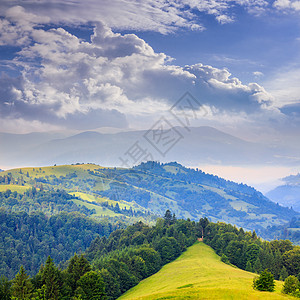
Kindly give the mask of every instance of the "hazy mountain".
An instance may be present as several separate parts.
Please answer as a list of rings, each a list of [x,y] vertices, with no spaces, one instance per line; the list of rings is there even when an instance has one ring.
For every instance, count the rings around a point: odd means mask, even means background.
[[[38,133],[20,134],[0,133],[0,165],[9,166],[14,166],[30,164],[30,162],[27,157],[25,153],[31,153],[35,147],[46,143],[54,139],[65,137],[65,134],[59,133]]]
[[[114,165],[121,165],[120,157],[125,159],[128,155],[127,151],[133,147],[137,143],[147,154],[151,154],[152,160],[167,161],[177,160],[186,165],[197,165],[202,163],[223,164],[269,164],[273,163],[290,164],[291,162],[290,158],[293,154],[287,150],[275,145],[270,146],[258,143],[249,142],[218,130],[212,127],[202,126],[204,127],[190,128],[190,132],[184,128],[178,127],[174,128],[175,138],[178,138],[178,142],[174,146],[171,139],[169,151],[163,151],[159,152],[159,147],[150,139],[152,132],[142,131],[133,131],[110,134],[106,134],[90,131],[66,137],[53,134],[41,133],[35,133],[22,135],[10,134],[0,134],[0,165],[7,166],[20,166],[29,165],[34,166],[60,164],[67,164],[81,162],[91,162],[107,166]],[[132,159],[127,161],[129,165],[135,165],[142,161],[143,157],[138,160]],[[144,137],[147,136],[148,140]]]
[[[286,177],[282,179],[284,183],[283,185],[279,186],[272,190],[267,193],[266,196],[273,201],[288,207],[293,207],[293,209],[300,212],[300,172],[299,174]]]

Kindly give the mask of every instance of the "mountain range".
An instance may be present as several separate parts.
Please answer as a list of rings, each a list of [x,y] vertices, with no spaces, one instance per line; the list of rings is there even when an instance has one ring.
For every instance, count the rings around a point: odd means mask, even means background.
[[[299,212],[300,212],[300,173],[296,174],[298,175],[291,175],[282,179],[283,183],[283,184],[270,191],[266,194],[267,197],[273,201],[285,206],[293,207],[293,209]]]

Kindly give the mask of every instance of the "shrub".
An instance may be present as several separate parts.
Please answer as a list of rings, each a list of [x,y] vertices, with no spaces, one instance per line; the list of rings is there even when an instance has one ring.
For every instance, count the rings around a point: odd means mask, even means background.
[[[296,276],[291,275],[286,278],[283,286],[282,293],[286,294],[290,294],[296,296],[300,295],[299,294],[299,281]]]
[[[275,284],[273,275],[266,269],[266,270],[261,273],[259,277],[255,277],[253,281],[253,288],[260,291],[268,291],[273,292],[275,287]]]

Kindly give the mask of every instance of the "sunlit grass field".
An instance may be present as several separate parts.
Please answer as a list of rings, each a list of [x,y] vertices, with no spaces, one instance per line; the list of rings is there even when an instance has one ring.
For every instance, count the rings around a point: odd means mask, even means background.
[[[275,292],[261,292],[253,290],[252,286],[253,278],[257,275],[230,266],[220,261],[220,257],[216,255],[213,249],[203,243],[199,242],[191,247],[176,260],[166,265],[157,273],[143,281],[120,297],[119,300],[150,299],[220,299],[297,299],[281,294],[283,282],[276,281],[276,288]]]
[[[27,190],[30,189],[30,186],[13,185],[0,185],[0,192],[5,192],[7,190],[11,190],[13,192],[23,193]]]

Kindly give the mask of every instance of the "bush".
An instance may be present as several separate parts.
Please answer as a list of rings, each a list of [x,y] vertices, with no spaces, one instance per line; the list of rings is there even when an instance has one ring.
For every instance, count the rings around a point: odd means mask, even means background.
[[[266,269],[266,270],[261,273],[259,277],[255,277],[253,281],[253,288],[260,291],[268,291],[273,292],[275,287],[275,284],[273,275]]]
[[[300,295],[299,294],[299,281],[296,276],[290,275],[292,276],[288,276],[285,281],[283,286],[282,293],[286,294],[290,294],[296,296]]]
[[[227,256],[223,253],[221,257],[221,261],[227,264],[229,264],[229,261]]]

